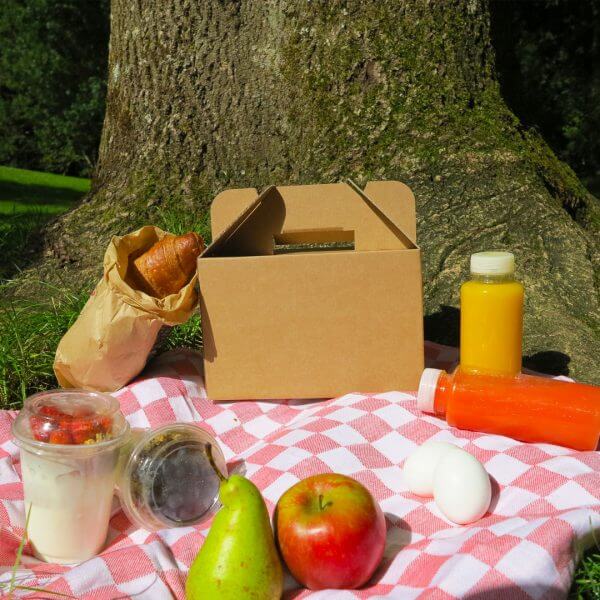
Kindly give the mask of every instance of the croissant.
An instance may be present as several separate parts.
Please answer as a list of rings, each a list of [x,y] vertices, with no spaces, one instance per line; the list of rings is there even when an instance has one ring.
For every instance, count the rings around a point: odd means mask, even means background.
[[[130,263],[127,274],[128,281],[137,289],[157,298],[163,298],[168,295],[177,293],[189,282],[196,269],[196,260],[205,247],[204,240],[197,233],[191,232],[180,236],[168,235],[154,244],[147,250]]]

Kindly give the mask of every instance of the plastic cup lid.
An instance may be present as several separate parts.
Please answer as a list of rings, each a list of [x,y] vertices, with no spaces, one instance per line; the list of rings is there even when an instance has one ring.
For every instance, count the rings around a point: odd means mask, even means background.
[[[119,482],[119,490],[122,505],[128,517],[139,526],[150,531],[170,527],[187,526],[201,522],[212,516],[218,505],[220,479],[215,468],[226,478],[227,474],[225,459],[218,444],[208,432],[194,424],[176,423],[145,432],[134,431],[132,447],[129,452]]]
[[[63,390],[59,389],[39,393],[27,398],[21,411],[11,427],[18,444],[31,450],[39,452],[56,452],[60,453],[95,452],[113,447],[122,442],[129,430],[129,426],[121,412],[118,400],[106,394],[76,389]]]

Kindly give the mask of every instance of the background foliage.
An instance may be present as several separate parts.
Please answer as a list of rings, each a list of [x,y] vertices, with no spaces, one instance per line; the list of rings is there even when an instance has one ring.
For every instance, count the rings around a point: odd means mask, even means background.
[[[0,164],[32,169],[77,175],[89,175],[95,162],[103,118],[108,47],[110,0],[3,0],[0,11]]]
[[[561,159],[568,163],[593,193],[600,196],[600,137],[596,134],[600,127],[600,2],[596,0],[497,0],[492,2],[493,32],[502,92],[509,105],[527,127],[536,127]]]
[[[3,0],[0,21],[0,164],[84,176],[90,175],[96,157],[103,117],[109,28],[110,0],[81,1],[74,0]],[[559,156],[571,166],[593,192],[600,195],[600,138],[595,134],[600,128],[600,2],[596,0],[492,0],[493,33],[497,54],[497,64],[503,92],[509,104],[526,126],[537,128]]]

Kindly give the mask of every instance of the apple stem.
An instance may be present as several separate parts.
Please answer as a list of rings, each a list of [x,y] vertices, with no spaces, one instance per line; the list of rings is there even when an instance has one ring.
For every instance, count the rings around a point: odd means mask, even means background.
[[[327,507],[331,505],[332,503],[331,501],[324,503],[323,502],[323,495],[321,494],[320,493],[318,498],[319,502],[319,509],[322,511],[324,511]]]
[[[208,443],[205,445],[205,449],[208,460],[212,468],[216,474],[220,481],[220,482],[227,481],[227,478],[222,474],[220,470],[217,466],[215,462],[212,450],[212,445]]]

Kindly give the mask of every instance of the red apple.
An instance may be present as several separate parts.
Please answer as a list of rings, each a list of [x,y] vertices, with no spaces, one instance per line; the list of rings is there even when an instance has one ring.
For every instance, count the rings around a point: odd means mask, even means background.
[[[352,478],[338,474],[320,474],[300,481],[284,493],[277,505],[275,517],[276,534],[282,556],[293,576],[302,584],[312,590],[331,588],[356,588],[366,583],[380,563],[385,548],[386,530],[385,519],[380,507],[366,488]]]

